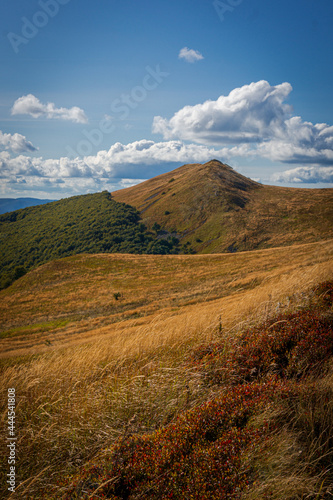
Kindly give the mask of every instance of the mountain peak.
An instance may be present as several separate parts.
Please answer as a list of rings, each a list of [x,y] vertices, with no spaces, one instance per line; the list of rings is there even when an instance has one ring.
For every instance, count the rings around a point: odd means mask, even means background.
[[[112,193],[116,201],[123,201],[134,206],[139,210],[147,225],[151,228],[155,221],[171,233],[176,233],[181,239],[195,233],[201,227],[218,214],[227,214],[245,207],[251,198],[251,193],[263,186],[238,173],[228,165],[214,159],[204,164],[186,164],[170,172],[158,176],[132,187]]]
[[[214,176],[217,182],[223,184],[225,188],[233,189],[239,189],[245,191],[250,189],[257,188],[262,185],[244,176],[236,171],[230,166],[217,160],[212,160],[202,165],[202,173]]]
[[[326,234],[332,235],[331,224],[333,190],[311,190],[266,186],[256,182],[235,171],[232,167],[214,158],[203,164],[197,163],[184,165],[170,172],[160,175],[135,186],[111,193],[115,200],[129,204],[138,209],[146,225],[150,228],[157,222],[166,234],[171,233],[200,253],[210,253],[240,250],[249,250],[294,243],[316,241],[321,231],[316,219],[321,220],[320,225]],[[328,207],[325,214],[321,212],[323,206]],[[309,213],[309,206],[311,210],[308,218],[303,215]]]

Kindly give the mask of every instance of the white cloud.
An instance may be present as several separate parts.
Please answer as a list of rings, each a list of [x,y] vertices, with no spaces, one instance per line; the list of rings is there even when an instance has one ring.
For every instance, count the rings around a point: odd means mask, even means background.
[[[29,152],[33,152],[38,149],[32,143],[26,139],[26,137],[20,134],[16,133],[15,134],[3,133],[0,129],[0,149],[2,149],[16,153]]]
[[[204,59],[203,55],[198,51],[185,47],[180,50],[179,55],[178,54],[179,59],[183,59],[189,63],[193,63],[198,61]]]
[[[108,151],[99,151],[96,156],[85,157],[85,160],[91,164],[105,168],[107,166],[114,165],[114,166],[127,164],[140,165],[151,165],[165,163],[205,162],[215,157],[235,156],[240,153],[238,148],[231,149],[227,148],[218,149],[210,148],[204,145],[188,144],[178,141],[157,142],[145,140],[141,140],[125,145],[118,143],[114,144]]]
[[[153,141],[143,140],[124,145],[118,142],[108,150],[99,151],[95,156],[87,156],[82,159],[78,158],[72,159],[65,157],[58,159],[46,159],[26,156],[22,155],[12,158],[8,152],[0,152],[0,177],[13,179],[17,176],[47,178],[58,178],[62,179],[71,178],[93,178],[97,179],[104,178],[109,179],[129,177],[142,178],[147,177],[147,171],[150,172],[150,167],[167,164],[178,164],[204,162],[216,158],[228,158],[239,155],[242,151],[242,147],[215,149],[205,146],[192,144],[188,145],[178,141],[161,142],[157,143]],[[128,171],[132,175],[125,175]]]
[[[113,191],[134,185],[144,180],[187,163],[204,163],[214,158],[229,162],[232,158],[249,155],[251,151],[249,144],[242,144],[231,147],[213,148],[205,145],[191,144],[186,144],[180,141],[155,142],[150,140],[142,140],[127,144],[117,143],[111,146],[110,150],[99,151],[96,155],[72,159],[65,157],[58,159],[46,159],[27,156],[22,154],[13,158],[8,151],[0,151],[0,195],[5,196],[20,196],[51,197],[62,197],[91,192],[96,192],[105,189]],[[313,167],[302,167],[292,170],[276,174],[270,179],[276,182],[330,183],[333,179],[333,168]],[[234,164],[235,160],[229,163]]]
[[[71,159],[67,157],[46,160],[39,158],[20,155],[14,158],[6,151],[0,152],[0,194],[7,195],[23,196],[28,193],[36,197],[63,197],[88,192],[95,192],[105,189],[112,191],[130,186],[186,163],[203,163],[214,158],[223,160],[240,154],[243,147],[215,149],[203,145],[185,144],[180,141],[157,142],[146,140],[142,140],[127,144],[116,143],[107,151],[100,151],[94,156]]]
[[[284,133],[278,134],[270,140],[262,143],[257,147],[257,152],[260,156],[268,158],[274,161],[278,161],[291,164],[295,163],[300,164],[304,163],[309,164],[333,165],[333,127],[326,124],[313,124],[310,122],[303,122],[300,117],[295,116],[289,119],[284,122]]]
[[[28,94],[17,99],[14,104],[11,111],[11,115],[27,114],[35,118],[59,119],[64,120],[71,121],[75,123],[88,123],[88,120],[83,110],[79,107],[65,108],[56,108],[55,103],[50,103],[44,104],[40,102],[38,98],[31,94]]]
[[[271,176],[271,180],[274,182],[303,183],[310,183],[314,184],[319,183],[333,183],[333,167],[317,167],[314,166],[310,167],[300,167],[282,172],[277,172]]]
[[[153,127],[153,132],[162,134],[165,139],[177,138],[207,144],[220,144],[254,142],[259,142],[283,125],[283,119],[290,111],[290,107],[283,102],[292,90],[290,83],[284,83],[272,88],[267,81],[261,81],[232,90],[228,96],[221,96],[215,101],[210,100],[194,106],[186,106],[174,114],[170,120],[158,116],[154,118]]]
[[[210,100],[198,105],[185,107],[176,112],[170,120],[156,115],[153,122],[153,132],[162,134],[165,139],[180,139],[208,145],[249,144],[248,150],[244,151],[245,156],[261,156],[268,159],[287,163],[333,165],[333,127],[324,123],[316,124],[304,121],[298,116],[292,116],[291,107],[285,102],[292,89],[291,85],[286,82],[273,87],[266,81],[261,81],[232,90],[228,96],[221,96],[215,101]]]

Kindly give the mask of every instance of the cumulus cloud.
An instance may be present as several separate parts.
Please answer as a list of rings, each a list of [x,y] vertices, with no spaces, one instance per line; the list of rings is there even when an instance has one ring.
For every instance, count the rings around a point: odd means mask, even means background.
[[[208,161],[214,157],[236,156],[240,154],[240,149],[236,147],[232,149],[227,148],[217,149],[208,147],[204,145],[186,144],[181,141],[156,142],[149,140],[141,140],[125,145],[118,142],[112,146],[108,151],[99,151],[96,156],[85,157],[85,161],[87,161],[95,166],[103,166],[131,164],[138,165],[152,165],[164,163],[183,163]]]
[[[175,113],[170,120],[157,115],[153,122],[152,132],[162,134],[165,140],[180,139],[208,145],[249,144],[248,150],[244,151],[245,156],[261,156],[270,160],[288,163],[314,163],[324,165],[332,165],[333,157],[333,126],[323,123],[315,124],[304,121],[298,116],[292,116],[292,108],[285,102],[292,90],[291,85],[287,82],[272,87],[267,81],[259,81],[233,90],[226,96],[220,96],[216,101],[210,100],[194,106],[186,106]]]
[[[192,106],[186,106],[174,114],[170,120],[158,116],[153,119],[153,132],[162,134],[165,139],[177,138],[211,145],[216,144],[254,142],[258,142],[282,127],[284,118],[291,108],[283,102],[291,91],[291,86],[288,82],[272,87],[265,80],[235,89],[227,96],[221,96],[215,101],[211,100]]]
[[[7,152],[0,153],[0,178],[16,178],[17,176],[47,178],[59,178],[63,179],[74,178],[100,178],[109,179],[126,177],[126,169],[131,173],[135,172],[137,178],[144,178],[148,167],[166,164],[174,164],[178,165],[183,163],[206,162],[215,157],[220,158],[225,158],[239,155],[243,149],[236,147],[232,149],[228,148],[216,149],[205,146],[192,144],[185,144],[180,141],[157,142],[142,140],[124,145],[118,142],[108,150],[99,151],[96,155],[72,159],[65,157],[58,159],[46,159],[19,155],[14,158]]]
[[[261,156],[276,161],[292,164],[310,164],[333,165],[333,127],[326,124],[313,124],[310,122],[303,122],[300,117],[293,117],[285,121],[284,125],[285,127],[284,132],[259,145],[256,152]]]
[[[277,172],[271,176],[271,180],[274,182],[303,183],[309,183],[313,184],[320,183],[333,183],[333,167],[322,167],[311,166],[307,167],[300,167],[282,172]]]
[[[11,115],[27,114],[35,118],[57,119],[71,121],[75,123],[88,123],[88,120],[84,112],[81,108],[75,106],[71,108],[56,108],[55,103],[50,103],[44,104],[40,102],[38,98],[31,94],[28,94],[17,99],[14,104],[11,111]]]
[[[107,151],[99,151],[96,155],[72,159],[65,157],[58,159],[46,159],[19,155],[14,158],[6,151],[0,152],[0,191],[7,196],[14,192],[16,196],[23,196],[25,192],[33,193],[38,197],[43,196],[47,193],[55,193],[59,196],[68,196],[84,192],[94,192],[106,189],[112,191],[136,184],[146,179],[177,167],[181,164],[188,163],[206,162],[215,157],[223,159],[238,155],[240,151],[238,147],[232,149],[226,148],[216,149],[194,144],[187,145],[179,141],[157,142],[144,140],[126,144],[116,143]]]
[[[198,51],[185,47],[180,50],[179,55],[178,54],[179,59],[183,59],[189,63],[193,63],[198,61],[204,59],[203,55]]]
[[[26,137],[20,134],[16,133],[14,134],[4,133],[0,130],[0,149],[11,151],[15,153],[29,152],[33,152],[38,149],[32,143],[26,139]]]

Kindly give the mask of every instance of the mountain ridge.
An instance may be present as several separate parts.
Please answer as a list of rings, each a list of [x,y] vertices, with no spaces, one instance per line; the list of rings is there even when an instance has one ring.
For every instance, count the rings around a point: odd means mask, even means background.
[[[46,204],[27,208],[0,215],[0,289],[5,288],[28,271],[42,264],[62,257],[84,253],[132,253],[136,254],[147,253],[161,254],[178,252],[178,240],[172,239],[159,241],[155,232],[147,232],[145,227],[140,221],[140,216],[134,207],[121,203],[116,202],[106,190],[100,193],[76,196]]]
[[[309,242],[332,237],[333,203],[333,189],[304,189],[263,185],[244,176],[227,165],[214,159],[204,164],[187,164],[172,171],[158,176],[126,189],[116,191],[111,194],[114,199],[134,206],[140,213],[145,224],[150,228],[156,223],[166,230],[178,236],[183,244],[185,240],[198,253],[214,253],[289,245],[296,243]]]
[[[1,266],[0,288],[4,288],[27,271],[45,262],[67,256],[82,253],[189,253],[210,254],[247,251],[321,241],[333,238],[333,189],[296,189],[262,185],[234,171],[231,167],[216,160],[203,164],[188,164],[132,187],[112,193],[105,192],[73,197],[0,215]]]

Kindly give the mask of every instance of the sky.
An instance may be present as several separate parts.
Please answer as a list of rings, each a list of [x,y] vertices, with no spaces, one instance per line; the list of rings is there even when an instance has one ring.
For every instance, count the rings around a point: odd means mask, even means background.
[[[333,0],[114,0],[0,0],[0,57],[1,67],[0,90],[0,198],[34,197],[46,199],[59,199],[74,195],[121,189],[189,163],[203,163],[216,158],[242,174],[265,184],[310,188],[333,188]]]

